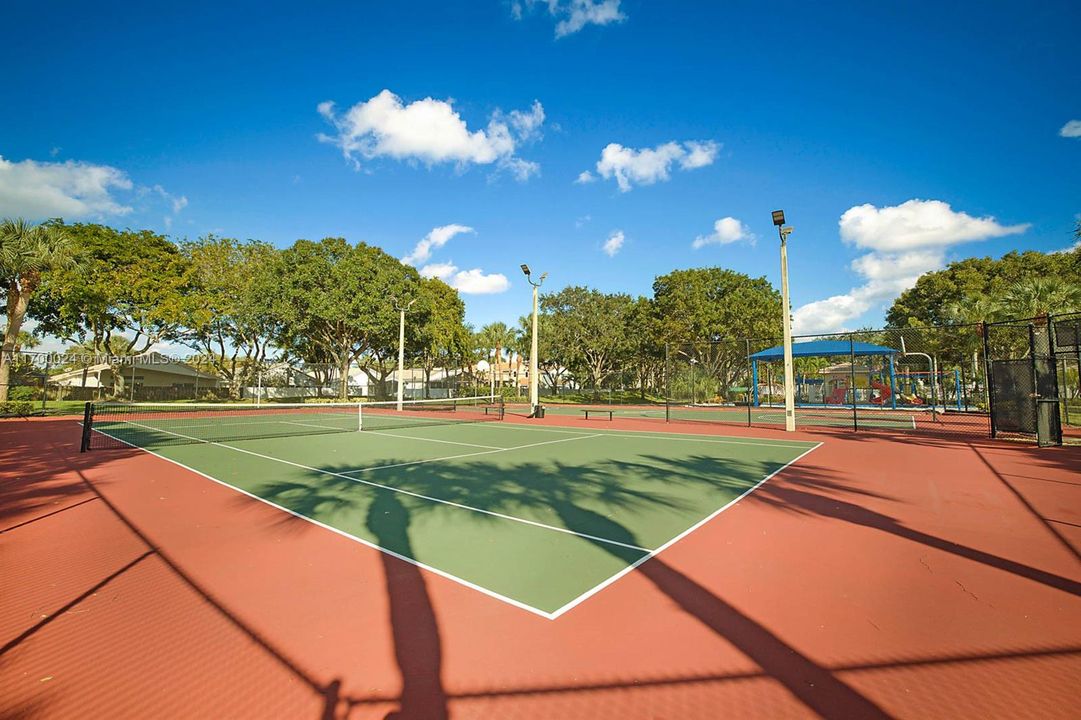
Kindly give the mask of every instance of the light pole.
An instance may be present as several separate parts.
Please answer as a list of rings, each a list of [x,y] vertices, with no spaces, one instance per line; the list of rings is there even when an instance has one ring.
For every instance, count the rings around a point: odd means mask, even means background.
[[[773,224],[778,228],[780,240],[782,303],[785,405],[785,428],[789,433],[796,430],[794,408],[794,376],[792,346],[791,309],[789,291],[787,260],[787,236],[792,233],[793,228],[785,225],[785,218],[783,210],[772,211]]]
[[[405,331],[405,316],[406,312],[416,300],[416,297],[404,305],[400,304],[397,298],[392,297],[395,307],[400,312],[398,366],[397,401],[397,409],[400,413],[403,409],[404,379],[404,353]]]
[[[532,321],[530,367],[529,371],[531,415],[536,418],[539,408],[538,344],[538,290],[547,277],[547,273],[541,274],[539,281],[533,282],[530,269],[527,264],[522,264],[521,268],[532,288]]]

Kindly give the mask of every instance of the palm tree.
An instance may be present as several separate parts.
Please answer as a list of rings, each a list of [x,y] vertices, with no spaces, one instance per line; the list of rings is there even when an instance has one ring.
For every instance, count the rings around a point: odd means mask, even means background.
[[[0,351],[0,401],[7,401],[11,364],[32,295],[40,283],[43,273],[53,269],[74,264],[74,253],[72,241],[63,228],[50,225],[33,225],[22,219],[6,219],[0,223],[0,280],[6,300],[6,326]]]
[[[986,296],[968,296],[947,305],[943,311],[944,317],[953,323],[964,324],[972,324],[990,322],[1000,319],[1002,312],[1002,305]]]
[[[512,347],[515,339],[514,331],[509,328],[502,322],[494,322],[482,327],[478,335],[478,339],[484,349],[494,350],[494,371],[499,379],[499,385],[502,386],[503,379],[501,371],[503,355],[503,350]]]
[[[943,311],[943,316],[952,323],[971,325],[987,323],[1002,319],[1003,305],[986,296],[966,296],[947,305]],[[966,348],[971,358],[972,378],[981,378],[979,356],[982,345],[982,334],[964,332],[952,337],[952,342],[957,343],[960,348]]]
[[[1055,277],[1032,277],[1017,282],[1010,286],[1004,295],[1001,305],[1004,313],[1012,317],[1025,318],[1033,318],[1048,315],[1081,311],[1081,285],[1072,284]]]

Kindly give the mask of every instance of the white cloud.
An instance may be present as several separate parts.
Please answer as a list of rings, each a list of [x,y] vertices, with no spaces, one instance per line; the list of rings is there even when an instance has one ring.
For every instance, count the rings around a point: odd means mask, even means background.
[[[692,248],[699,249],[708,245],[725,245],[741,241],[746,241],[753,245],[756,241],[756,236],[748,230],[741,221],[733,217],[726,217],[715,221],[713,234],[706,236],[699,236],[692,242]]]
[[[498,273],[486,274],[480,267],[462,271],[452,262],[437,262],[423,265],[418,271],[422,277],[439,278],[463,294],[491,294],[504,292],[509,288],[510,284],[506,276]],[[435,228],[419,242],[412,251],[401,260],[402,264],[411,265],[425,262],[431,257],[433,250],[440,248],[456,235],[475,232],[473,228],[464,225],[453,224]]]
[[[539,101],[534,100],[533,104],[528,112],[514,110],[509,113],[510,124],[516,132],[521,142],[529,142],[541,138],[541,128],[546,117],[543,107]]]
[[[627,18],[620,10],[621,0],[570,0],[566,3],[549,0],[549,5],[553,15],[561,14],[566,17],[556,24],[555,34],[557,38],[576,33],[587,25],[593,24],[602,26],[615,22],[623,21]]]
[[[623,230],[614,230],[609,236],[603,245],[602,250],[610,257],[614,257],[621,249],[625,240],[625,236]]]
[[[1081,137],[1081,120],[1070,120],[1060,129],[1059,134],[1061,137],[1074,138]]]
[[[941,201],[912,199],[898,206],[880,208],[867,204],[851,208],[843,214],[840,220],[841,237],[845,242],[868,249],[887,252],[907,250],[925,247],[943,247],[961,243],[1020,233],[1028,229],[1028,224],[1002,226],[993,217],[975,218],[962,212],[952,210],[949,204]]]
[[[457,268],[453,263],[433,263],[421,267],[418,272],[423,277],[430,278],[434,277],[445,281],[453,275]]]
[[[555,30],[555,37],[560,38],[577,32],[590,24],[602,26],[627,19],[620,9],[621,0],[512,0],[510,7],[512,17],[516,20],[522,20],[526,9],[531,9],[540,3],[553,18],[559,18]]]
[[[450,224],[435,228],[419,241],[412,251],[402,258],[401,262],[408,265],[413,265],[424,262],[430,258],[433,250],[441,247],[456,235],[475,232],[472,227],[456,224]]]
[[[634,184],[645,185],[668,180],[674,162],[683,170],[691,170],[712,164],[721,146],[714,141],[688,141],[682,144],[675,142],[664,143],[653,148],[634,149],[625,147],[617,143],[610,143],[602,150],[601,158],[596,165],[597,174],[606,179],[614,177],[621,191],[628,192]],[[593,177],[587,171],[579,175],[578,182],[587,182]]]
[[[584,184],[594,182],[597,178],[589,171],[587,170],[580,173],[575,181],[576,184]]]
[[[462,167],[472,164],[496,166],[510,171],[521,181],[540,170],[537,164],[516,157],[515,152],[519,144],[539,138],[545,116],[542,105],[536,100],[528,112],[512,111],[508,116],[498,111],[493,113],[486,128],[471,131],[450,102],[429,97],[406,104],[390,90],[384,90],[370,99],[357,103],[343,113],[337,113],[333,101],[319,103],[318,111],[337,130],[334,135],[319,134],[319,140],[339,147],[346,158],[360,168],[359,157],[368,160],[383,158],[422,162],[430,166],[441,163],[454,163]]]
[[[418,272],[424,277],[434,277],[442,280],[463,294],[495,294],[505,292],[511,285],[505,275],[497,273],[486,274],[479,268],[467,270],[461,270],[452,263],[434,263],[422,267]]]
[[[34,161],[29,159],[19,162],[12,162],[0,157],[0,216],[12,215],[37,220],[51,217],[78,218],[126,215],[134,209],[114,196],[115,191],[132,191],[133,183],[123,171],[109,166],[71,161],[60,163]]]
[[[698,142],[696,141],[687,141],[685,144],[689,151],[687,155],[681,159],[680,163],[682,168],[686,170],[707,166],[713,163],[720,148],[719,144],[713,141]]]
[[[485,274],[480,268],[455,272],[449,283],[454,288],[464,294],[495,294],[504,292],[509,288],[510,284],[506,276],[498,273]]]
[[[166,203],[168,214],[162,219],[166,229],[170,228],[174,217],[189,204],[186,197],[169,193],[161,185],[136,186],[124,171],[110,166],[75,161],[57,162],[40,162],[29,159],[13,163],[0,156],[0,216],[16,216],[34,220],[58,217],[74,220],[86,218],[101,219],[128,215],[136,211],[161,210],[154,201],[155,196]]]
[[[938,201],[911,200],[898,206],[879,208],[869,205],[853,207],[844,213],[839,221],[841,236],[845,242],[871,251],[855,259],[849,268],[863,280],[863,284],[845,293],[803,305],[793,313],[793,329],[798,334],[813,334],[841,331],[851,322],[872,309],[886,304],[914,285],[922,274],[941,269],[946,265],[948,246],[1024,232],[1029,225],[1002,226],[992,218],[974,218],[962,212],[953,211],[948,204]]]

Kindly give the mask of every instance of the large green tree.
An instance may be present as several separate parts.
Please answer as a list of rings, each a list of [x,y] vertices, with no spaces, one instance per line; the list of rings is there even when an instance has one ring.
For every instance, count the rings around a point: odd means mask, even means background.
[[[597,390],[626,362],[631,346],[627,333],[634,302],[628,294],[608,294],[583,286],[570,286],[558,292],[545,294],[540,299],[541,307],[548,320],[546,327],[553,350],[553,358],[570,369],[592,389]]]
[[[660,337],[669,347],[669,360],[673,367],[682,366],[709,379],[712,393],[727,396],[735,386],[747,386],[750,382],[748,350],[761,349],[747,344],[744,338],[761,339],[766,347],[780,336],[782,329],[782,306],[780,294],[764,277],[752,278],[744,274],[721,268],[702,268],[674,271],[655,279],[653,300]],[[673,368],[672,375],[680,374]]]
[[[86,343],[101,353],[115,347],[114,336],[122,335],[128,339],[123,354],[142,353],[155,343],[177,340],[182,334],[189,280],[188,263],[177,246],[165,237],[149,231],[122,231],[96,224],[57,225],[70,237],[77,264],[71,267],[54,269],[44,277],[33,316],[38,319],[41,332],[82,344]]]
[[[462,357],[469,353],[471,336],[464,324],[465,306],[457,291],[438,278],[422,278],[418,288],[417,301],[411,309],[412,318],[406,322],[407,353],[415,359],[424,373],[425,385],[425,398],[430,396],[431,373],[438,367],[446,369],[460,367]]]
[[[282,273],[276,300],[276,314],[281,324],[279,339],[284,348],[299,348],[309,353],[317,351],[336,365],[339,376],[339,398],[348,396],[348,374],[351,364],[357,361],[370,378],[384,384],[392,370],[397,346],[398,314],[389,298],[413,296],[417,291],[419,277],[416,272],[378,248],[362,243],[353,245],[342,238],[327,238],[319,242],[300,240],[282,252]]]
[[[62,228],[55,225],[34,225],[21,219],[7,219],[0,223],[0,291],[3,295],[6,321],[0,353],[0,401],[7,401],[15,349],[21,335],[21,329],[29,311],[31,300],[42,281],[43,276],[49,272],[65,270],[74,264],[71,238]]]
[[[209,236],[182,245],[182,252],[187,261],[190,280],[184,303],[184,342],[202,353],[202,357],[214,372],[227,381],[232,397],[239,397],[241,385],[253,383],[253,373],[266,357],[271,341],[277,336],[280,325],[274,308],[282,265],[279,251],[263,242],[241,242],[233,239]]]
[[[659,319],[658,329],[664,342],[685,343],[731,338],[772,338],[781,334],[781,295],[764,277],[752,278],[744,274],[721,268],[699,268],[676,271],[657,277],[653,285],[655,310]]]
[[[1056,278],[1076,282],[1081,276],[1081,246],[1069,251],[1054,253],[1044,253],[1035,251],[1011,252],[996,260],[988,257],[966,259],[950,263],[944,270],[922,274],[913,287],[902,293],[887,311],[886,317],[889,327],[939,325],[957,321],[952,312],[957,306],[982,298],[997,308],[996,316],[1014,318],[1025,317],[1036,308],[1026,302],[1011,305],[1023,296],[1008,297],[1012,285],[1040,278]]]

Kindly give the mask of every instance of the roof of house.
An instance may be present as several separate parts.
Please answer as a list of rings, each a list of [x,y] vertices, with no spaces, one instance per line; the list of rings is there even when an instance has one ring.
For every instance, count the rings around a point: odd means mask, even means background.
[[[200,371],[189,365],[159,353],[151,351],[134,357],[135,367],[173,375],[219,381],[218,375]],[[87,367],[85,371],[94,374],[117,367],[130,367],[128,362],[114,364],[108,363],[100,363]],[[83,367],[51,375],[50,380],[55,381],[81,377],[84,371]]]

